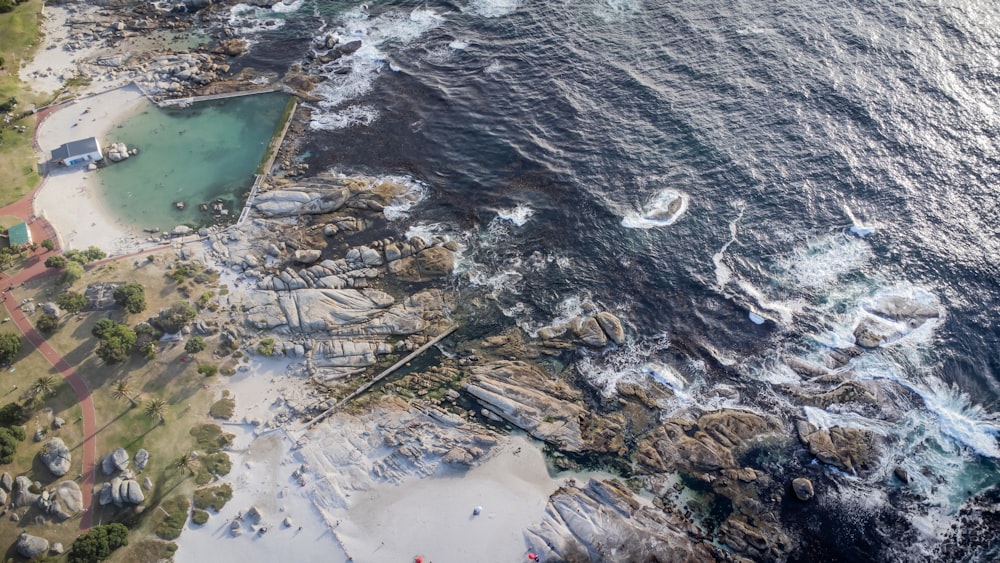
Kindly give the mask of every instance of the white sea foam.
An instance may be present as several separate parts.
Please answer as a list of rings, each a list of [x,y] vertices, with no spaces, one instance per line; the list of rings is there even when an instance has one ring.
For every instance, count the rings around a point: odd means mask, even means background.
[[[876,228],[871,225],[867,225],[858,220],[848,205],[844,204],[843,208],[853,224],[849,229],[851,233],[861,238],[863,238],[875,232]]]
[[[271,11],[278,13],[290,13],[298,11],[302,6],[305,0],[283,0],[278,2],[277,2],[271,6]]]
[[[445,21],[443,17],[433,10],[419,8],[407,12],[392,10],[373,18],[363,6],[348,12],[343,16],[342,25],[332,32],[316,38],[316,44],[322,44],[329,34],[342,43],[361,40],[361,47],[353,53],[342,56],[321,68],[327,79],[317,85],[313,92],[319,99],[310,124],[312,129],[327,130],[349,126],[370,124],[377,116],[377,112],[367,110],[360,112],[348,108],[346,113],[336,115],[344,110],[343,105],[370,92],[380,72],[387,67],[387,50],[408,44]]]
[[[502,64],[497,60],[492,60],[485,68],[484,66],[483,72],[488,75],[494,75],[498,74],[502,72],[504,68]]]
[[[601,0],[593,7],[593,12],[595,16],[608,23],[615,23],[624,21],[633,16],[641,14],[642,6],[641,0]]]
[[[463,50],[469,47],[469,42],[462,40],[454,40],[448,43],[448,47],[455,50]]]
[[[674,224],[687,210],[689,206],[690,196],[683,192],[671,189],[664,189],[654,195],[640,211],[627,214],[622,220],[621,224],[626,228],[645,229],[668,226]]]
[[[521,4],[521,0],[472,0],[465,9],[467,11],[480,16],[488,18],[493,18],[505,16],[515,11]]]
[[[525,225],[530,218],[534,215],[534,210],[530,207],[524,204],[519,204],[511,209],[501,209],[497,211],[497,218],[510,223],[517,227],[521,227]]]
[[[323,113],[315,115],[311,122],[312,129],[329,131],[349,128],[356,126],[367,126],[374,122],[379,118],[380,114],[375,107],[367,105],[351,105],[329,113]]]
[[[268,9],[244,3],[240,3],[230,7],[227,24],[229,28],[238,30],[241,36],[250,43],[251,39],[245,36],[249,34],[255,34],[267,30],[273,30],[284,26],[284,20],[274,17],[275,13]]]
[[[873,253],[869,244],[857,238],[840,235],[826,235],[808,241],[805,245],[794,249],[791,255],[779,261],[778,267],[784,271],[791,285],[798,288],[816,289],[825,288],[837,282],[841,276],[864,268],[873,259]]]
[[[388,221],[397,221],[409,217],[409,211],[415,206],[425,199],[428,189],[424,184],[408,176],[389,176],[382,179],[403,185],[407,188],[401,193],[395,195],[390,204],[384,207],[383,214]]]

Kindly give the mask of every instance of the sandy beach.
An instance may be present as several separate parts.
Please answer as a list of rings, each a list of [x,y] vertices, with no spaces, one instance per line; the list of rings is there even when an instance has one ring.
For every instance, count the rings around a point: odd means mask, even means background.
[[[358,430],[355,417],[335,416],[303,434],[296,423],[266,429],[280,397],[287,395],[289,387],[304,383],[287,369],[289,360],[253,361],[247,369],[220,382],[218,392],[226,389],[236,398],[238,423],[226,424],[223,428],[236,436],[232,449],[233,471],[224,480],[233,484],[234,498],[204,526],[188,523],[178,541],[177,563],[211,560],[223,562],[275,560],[310,562],[375,561],[414,561],[418,555],[433,563],[526,561],[525,529],[542,520],[548,498],[563,482],[549,476],[540,443],[517,434],[503,437],[485,462],[467,471],[445,466],[427,478],[412,474],[397,484],[372,475],[384,448],[370,449],[358,436],[369,434],[367,429]],[[246,513],[255,506],[263,516],[257,524],[237,517]],[[348,455],[331,454],[344,443],[360,446]],[[229,528],[238,520],[239,534],[234,537]],[[334,466],[323,463],[333,457]]]
[[[100,170],[87,171],[85,163],[67,168],[51,166],[34,200],[34,213],[45,217],[56,230],[63,248],[84,249],[90,246],[97,246],[111,255],[125,254],[140,249],[145,238],[139,229],[124,223],[106,210],[95,191]],[[39,156],[40,161],[48,161],[52,151],[65,143],[94,136],[104,146],[113,140],[108,137],[115,125],[150,103],[135,86],[125,86],[110,91],[79,99],[56,108],[44,118],[37,130],[36,141],[42,152]]]

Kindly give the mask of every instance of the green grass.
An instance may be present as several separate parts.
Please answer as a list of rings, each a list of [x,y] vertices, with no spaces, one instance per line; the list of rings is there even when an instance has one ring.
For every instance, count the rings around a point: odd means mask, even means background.
[[[208,454],[216,453],[231,444],[235,436],[231,434],[223,433],[220,426],[213,424],[201,424],[194,427],[190,430],[190,434],[195,437],[196,445],[196,449],[203,451]]]
[[[44,103],[43,97],[30,91],[26,85],[19,80],[18,71],[21,62],[32,58],[40,39],[40,13],[42,6],[41,0],[32,0],[19,5],[11,12],[0,15],[0,55],[4,60],[4,66],[0,71],[0,100],[4,101],[13,96],[20,102],[16,111],[23,111],[31,105]],[[0,125],[0,196],[0,206],[12,203],[28,193],[37,185],[40,179],[36,169],[36,159],[31,141],[36,123],[35,116],[29,116],[14,123],[26,127],[25,132],[19,133],[11,127]]]

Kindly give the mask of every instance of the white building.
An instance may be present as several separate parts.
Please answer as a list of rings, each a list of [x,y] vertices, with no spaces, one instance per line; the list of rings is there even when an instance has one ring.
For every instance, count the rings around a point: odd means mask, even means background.
[[[103,160],[103,155],[96,137],[85,138],[67,143],[52,151],[52,161],[60,164],[64,166],[71,166],[80,163]]]

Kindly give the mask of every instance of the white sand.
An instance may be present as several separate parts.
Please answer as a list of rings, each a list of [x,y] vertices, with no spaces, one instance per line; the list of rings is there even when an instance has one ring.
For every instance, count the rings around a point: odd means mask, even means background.
[[[146,237],[135,227],[125,224],[108,211],[95,193],[97,177],[102,170],[88,171],[83,164],[65,168],[52,166],[34,200],[34,214],[46,217],[56,230],[64,248],[84,249],[90,246],[97,246],[109,254],[117,255],[138,251]],[[118,89],[81,99],[59,108],[46,117],[37,130],[36,140],[43,153],[38,157],[45,162],[51,157],[51,151],[65,143],[94,136],[103,147],[113,141],[109,136],[114,125],[150,104],[135,86],[127,86]]]
[[[368,459],[355,459],[356,467],[343,467],[337,475],[322,475],[311,470],[304,474],[304,487],[292,475],[305,459],[283,430],[270,430],[255,437],[249,424],[230,424],[224,428],[236,435],[233,473],[225,479],[234,484],[234,498],[204,526],[188,524],[178,541],[177,563],[209,561],[224,562],[268,561],[331,562],[358,561],[413,561],[419,554],[427,563],[517,561],[526,560],[526,546],[523,531],[541,520],[548,498],[561,483],[548,475],[539,443],[521,436],[509,436],[497,446],[498,452],[477,468],[421,479],[413,476],[399,485],[380,483],[350,496],[347,507],[329,508],[338,503],[322,496],[329,489],[316,480],[338,480],[359,471],[369,472]],[[269,420],[279,388],[303,383],[285,372],[287,361],[254,361],[249,368],[219,382],[236,396],[238,419]],[[244,522],[241,537],[231,537],[228,524],[241,512],[245,514],[252,505],[262,510],[268,531],[261,536]],[[317,442],[314,432],[326,433],[328,437],[340,434],[333,420],[311,429],[309,442]],[[292,527],[281,525],[286,515],[292,519]],[[481,515],[473,515],[475,506],[482,506]]]
[[[70,51],[66,49],[70,27],[66,22],[75,17],[87,19],[87,12],[93,10],[87,3],[73,4],[75,16],[64,6],[46,5],[43,10],[42,30],[44,35],[43,42],[31,61],[22,62],[19,74],[22,80],[30,85],[33,90],[44,93],[53,93],[63,88],[67,80],[76,76],[79,63],[93,58],[106,50],[102,45],[89,42],[78,42],[81,48]],[[95,92],[123,85],[123,80],[116,81],[106,76],[99,76],[82,92]]]

